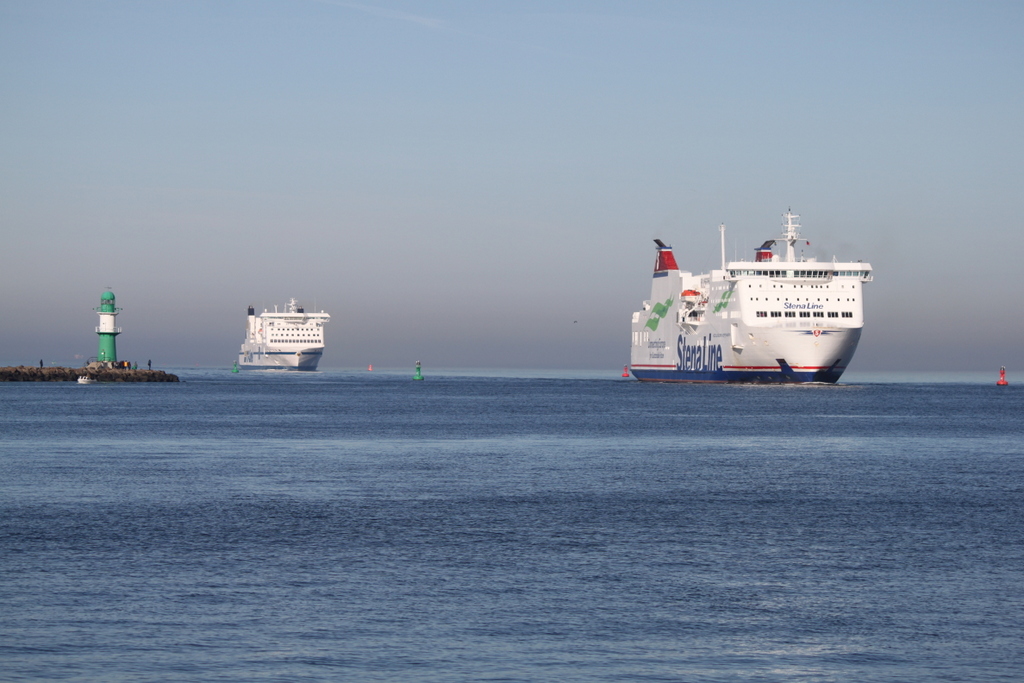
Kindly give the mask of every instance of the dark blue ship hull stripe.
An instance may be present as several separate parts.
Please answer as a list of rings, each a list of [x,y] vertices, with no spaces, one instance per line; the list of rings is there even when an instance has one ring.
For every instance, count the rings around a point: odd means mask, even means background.
[[[659,370],[632,368],[633,376],[642,381],[727,383],[731,382],[748,383],[800,383],[813,382],[836,383],[846,368],[830,367],[815,371],[790,370],[783,372],[778,369],[757,371],[758,370],[732,371],[696,372],[680,371],[676,369]]]

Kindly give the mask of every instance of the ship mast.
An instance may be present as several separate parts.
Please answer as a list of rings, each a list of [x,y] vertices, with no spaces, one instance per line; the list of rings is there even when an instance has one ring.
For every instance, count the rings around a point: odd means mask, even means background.
[[[721,268],[724,272],[726,269],[725,241],[725,233],[726,227],[723,222],[719,227],[720,233],[721,262]]]
[[[786,249],[786,262],[795,262],[795,251],[794,247],[795,243],[800,237],[798,230],[800,227],[799,220],[800,216],[791,212],[789,208],[786,214],[783,214],[784,221],[782,234],[787,246]]]

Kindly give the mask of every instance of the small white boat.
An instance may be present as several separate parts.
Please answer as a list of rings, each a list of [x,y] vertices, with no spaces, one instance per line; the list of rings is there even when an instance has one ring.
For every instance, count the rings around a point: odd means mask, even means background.
[[[79,376],[77,380],[78,384],[92,384],[97,382],[97,380],[87,376]]]

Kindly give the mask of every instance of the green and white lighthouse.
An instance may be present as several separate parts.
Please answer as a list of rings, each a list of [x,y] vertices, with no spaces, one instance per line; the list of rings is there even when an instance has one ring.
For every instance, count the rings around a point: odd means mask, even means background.
[[[96,328],[99,340],[97,360],[101,362],[117,362],[116,345],[116,336],[121,333],[121,328],[116,327],[116,316],[122,309],[115,307],[115,295],[110,291],[105,291],[101,296],[100,306],[94,310],[98,312],[100,325]]]

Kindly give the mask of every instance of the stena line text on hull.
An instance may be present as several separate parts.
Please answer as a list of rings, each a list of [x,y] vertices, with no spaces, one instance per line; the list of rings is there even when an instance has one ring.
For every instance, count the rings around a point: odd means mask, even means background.
[[[722,267],[699,275],[679,270],[672,248],[659,239],[650,299],[632,316],[631,374],[639,380],[670,382],[835,383],[850,363],[858,344],[864,324],[862,286],[873,279],[870,264],[862,262],[819,261],[796,254],[799,246],[809,245],[799,233],[799,216],[787,211],[783,216],[782,238],[769,239],[756,249],[754,261],[724,261],[724,224],[721,228]],[[777,244],[783,253],[774,253]]]

